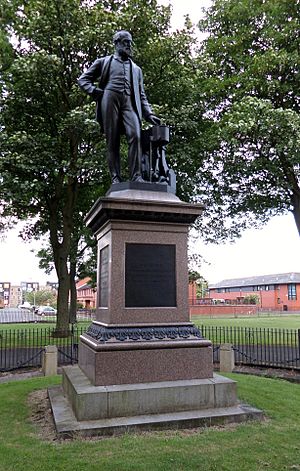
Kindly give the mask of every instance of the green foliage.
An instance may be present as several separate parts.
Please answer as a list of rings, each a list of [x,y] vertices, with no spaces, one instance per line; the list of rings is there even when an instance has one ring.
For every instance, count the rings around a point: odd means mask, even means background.
[[[57,297],[56,293],[53,292],[53,290],[45,290],[47,289],[43,290],[28,292],[25,295],[25,300],[31,304],[32,305],[38,306],[43,305],[50,305],[54,307],[55,309],[57,306]]]
[[[200,273],[196,271],[192,270],[190,270],[189,273],[189,282],[194,282],[198,281],[201,277]]]
[[[119,29],[129,29],[134,35],[136,62],[143,67],[147,92],[149,99],[170,124],[177,123],[178,110],[184,109],[186,98],[185,94],[191,83],[190,73],[191,67],[190,51],[193,44],[192,29],[189,25],[181,32],[169,34],[170,8],[159,6],[155,0],[115,0],[88,2],[77,0],[58,0],[21,2],[17,0],[0,0],[1,11],[4,20],[1,29],[0,41],[6,45],[6,67],[0,69],[2,89],[0,100],[0,127],[2,131],[0,138],[0,182],[1,214],[5,217],[13,216],[24,219],[32,218],[34,222],[27,227],[24,236],[28,238],[49,235],[49,241],[39,254],[41,258],[41,266],[48,271],[54,266],[59,280],[58,303],[58,329],[67,331],[69,287],[73,286],[78,264],[81,274],[90,270],[88,260],[94,249],[94,241],[84,225],[83,219],[92,205],[99,196],[104,195],[109,186],[109,179],[105,156],[105,145],[94,117],[94,105],[77,87],[76,80],[84,69],[97,58],[113,51],[112,38],[114,32]]]
[[[245,227],[262,224],[273,215],[292,211],[300,233],[300,221],[299,150],[300,146],[299,89],[299,33],[300,3],[286,0],[214,0],[200,24],[200,30],[209,34],[198,55],[197,88],[196,100],[205,111],[202,135],[198,134],[194,144],[200,151],[196,185],[200,200],[206,204],[207,210],[204,216],[210,219],[211,239],[230,235],[235,236]]]
[[[254,294],[250,294],[250,295],[244,297],[243,302],[243,304],[251,304],[256,305],[260,304],[260,299],[259,295]]]

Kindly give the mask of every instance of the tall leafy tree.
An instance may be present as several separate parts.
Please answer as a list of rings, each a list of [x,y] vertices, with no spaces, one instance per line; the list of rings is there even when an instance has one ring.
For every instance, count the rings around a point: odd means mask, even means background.
[[[207,226],[213,239],[239,234],[243,228],[264,223],[273,215],[292,211],[300,235],[300,104],[299,93],[300,79],[299,72],[300,60],[299,56],[300,0],[214,0],[199,25],[201,30],[209,35],[199,51],[198,59],[196,103],[203,109],[201,133],[197,133],[194,141],[195,159],[197,148],[199,152],[195,182],[199,198],[207,205],[205,216],[211,221]]]
[[[129,29],[135,38],[136,61],[143,67],[149,98],[175,127],[177,116],[183,114],[186,98],[184,94],[189,87],[190,52],[193,42],[191,28],[188,24],[182,32],[169,34],[170,8],[159,6],[155,0],[107,0],[90,2],[79,0],[56,0],[23,2],[19,0],[0,0],[0,10],[4,20],[0,31],[11,58],[1,70],[0,161],[0,192],[3,215],[32,220],[24,234],[27,238],[49,234],[49,248],[42,253],[42,262],[46,267],[52,259],[59,280],[58,299],[57,335],[67,335],[69,320],[68,304],[70,288],[74,287],[78,258],[84,246],[84,230],[83,218],[97,197],[104,194],[109,185],[104,142],[99,133],[98,125],[94,120],[94,105],[77,87],[76,80],[83,70],[97,58],[112,52],[112,34],[119,29]]]

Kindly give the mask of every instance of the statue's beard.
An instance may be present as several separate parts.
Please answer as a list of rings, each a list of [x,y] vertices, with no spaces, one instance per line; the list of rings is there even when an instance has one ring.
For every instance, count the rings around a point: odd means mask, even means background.
[[[122,48],[118,49],[118,53],[123,59],[132,58],[133,54],[133,52],[131,48]]]

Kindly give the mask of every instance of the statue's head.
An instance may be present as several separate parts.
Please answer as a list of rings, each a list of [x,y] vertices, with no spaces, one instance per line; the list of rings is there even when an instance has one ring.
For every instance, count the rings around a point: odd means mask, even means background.
[[[128,57],[132,57],[133,54],[132,47],[133,42],[131,34],[128,31],[122,30],[114,34],[113,39],[116,51],[123,59],[127,59]]]

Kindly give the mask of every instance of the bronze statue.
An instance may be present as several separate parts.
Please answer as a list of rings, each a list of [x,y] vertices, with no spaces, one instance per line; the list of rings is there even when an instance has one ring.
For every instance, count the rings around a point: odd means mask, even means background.
[[[125,133],[128,144],[128,162],[131,181],[144,182],[141,173],[141,126],[142,118],[154,125],[160,124],[160,120],[152,111],[144,90],[142,71],[132,60],[132,35],[127,31],[119,31],[114,36],[115,53],[111,55],[96,60],[87,71],[82,74],[78,80],[79,86],[97,102],[96,117],[106,137],[108,165],[113,184],[121,182],[120,155],[120,134]],[[98,81],[98,86],[93,84]]]

